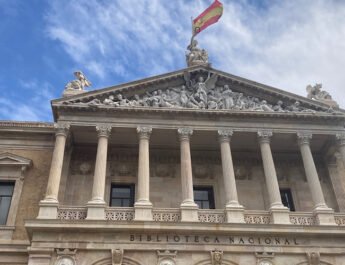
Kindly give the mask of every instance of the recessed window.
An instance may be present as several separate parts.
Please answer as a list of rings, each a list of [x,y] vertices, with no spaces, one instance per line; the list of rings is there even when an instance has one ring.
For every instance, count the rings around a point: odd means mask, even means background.
[[[0,225],[6,225],[8,214],[10,207],[13,194],[14,186],[14,182],[0,182]]]
[[[295,211],[295,207],[293,201],[292,194],[290,189],[280,189],[281,199],[284,206],[290,209],[290,211]]]
[[[116,184],[112,184],[111,189],[111,191],[110,206],[115,207],[133,207],[134,203],[135,186],[132,184],[128,185]]]
[[[198,205],[200,209],[215,209],[214,197],[213,188],[211,187],[194,187],[194,200],[197,205]]]

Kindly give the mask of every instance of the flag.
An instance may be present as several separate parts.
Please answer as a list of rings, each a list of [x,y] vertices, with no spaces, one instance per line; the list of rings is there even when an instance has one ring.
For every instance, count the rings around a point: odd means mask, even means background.
[[[219,20],[222,15],[223,11],[223,5],[217,0],[215,0],[215,2],[196,18],[193,21],[193,36],[194,36],[211,25],[215,23]]]

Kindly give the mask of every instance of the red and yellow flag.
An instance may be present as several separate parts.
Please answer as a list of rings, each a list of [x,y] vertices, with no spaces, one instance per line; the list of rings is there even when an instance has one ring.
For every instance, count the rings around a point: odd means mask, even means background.
[[[215,2],[196,18],[193,21],[193,36],[194,36],[211,25],[215,23],[219,20],[222,15],[223,11],[223,7],[222,3],[217,0],[215,0]]]

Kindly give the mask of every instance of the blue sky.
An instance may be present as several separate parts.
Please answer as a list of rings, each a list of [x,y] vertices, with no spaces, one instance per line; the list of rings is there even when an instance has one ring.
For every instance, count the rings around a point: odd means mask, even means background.
[[[74,78],[73,71],[81,69],[93,84],[92,89],[96,89],[180,69],[185,67],[185,50],[190,38],[190,17],[200,14],[213,0],[83,0],[0,0],[0,119],[13,120],[51,121],[50,100],[60,97],[66,83]],[[203,32],[197,38],[201,47],[208,50],[214,68],[270,85],[301,95],[306,95],[305,89],[306,85],[322,82],[324,88],[345,108],[345,1],[326,0],[262,1],[249,0],[245,1],[223,0],[224,14],[220,21]]]

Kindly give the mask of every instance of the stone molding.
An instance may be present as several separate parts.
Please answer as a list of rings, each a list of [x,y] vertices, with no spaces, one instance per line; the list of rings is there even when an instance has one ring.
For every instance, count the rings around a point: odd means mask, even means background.
[[[97,125],[96,126],[96,130],[98,134],[98,137],[104,137],[108,138],[110,135],[112,128],[112,126],[108,124],[99,124]]]
[[[64,122],[57,122],[59,123],[55,123],[54,126],[56,136],[62,135],[61,136],[67,137],[70,127],[70,123]]]
[[[152,132],[152,127],[146,126],[138,126],[137,129],[136,128],[139,138],[140,139],[149,139]]]
[[[193,134],[193,129],[188,127],[183,127],[178,129],[178,133],[180,141],[189,141],[190,138]]]
[[[312,138],[312,133],[308,132],[298,132],[297,134],[298,144],[301,145],[305,145],[303,144],[310,145],[310,142]]]
[[[273,132],[269,130],[261,130],[257,132],[258,138],[259,139],[259,143],[270,143],[270,140],[273,135]]]
[[[218,136],[219,142],[230,142],[231,138],[233,134],[233,130],[229,129],[219,129],[218,132]]]

